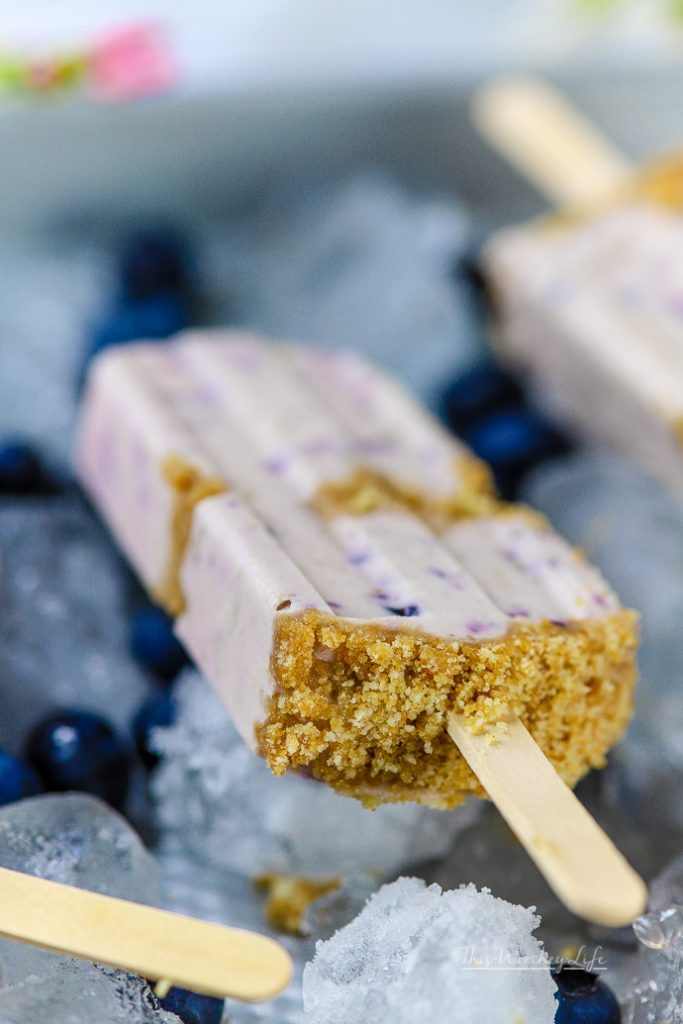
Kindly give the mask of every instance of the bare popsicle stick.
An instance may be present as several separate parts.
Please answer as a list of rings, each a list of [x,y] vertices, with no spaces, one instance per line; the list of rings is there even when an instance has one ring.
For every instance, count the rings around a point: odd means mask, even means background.
[[[472,105],[472,119],[482,137],[545,195],[554,205],[571,207],[589,205],[614,195],[632,176],[634,168],[617,147],[554,87],[534,77],[521,75],[496,78],[475,92]]]
[[[461,714],[452,712],[448,720],[448,733],[500,812],[559,898],[575,914],[594,923],[614,927],[627,925],[644,911],[647,899],[646,885],[560,777],[520,720],[511,713],[504,721],[505,729],[502,733],[493,726],[483,733],[473,735]]]
[[[151,980],[163,980],[207,995],[257,1002],[276,997],[290,982],[292,965],[289,955],[281,945],[268,937],[244,930],[221,926],[120,899],[102,895],[0,867],[0,935],[69,955],[129,970]]]

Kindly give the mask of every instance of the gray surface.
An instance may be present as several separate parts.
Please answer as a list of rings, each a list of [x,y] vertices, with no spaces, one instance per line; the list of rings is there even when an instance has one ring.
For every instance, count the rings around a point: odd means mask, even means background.
[[[460,194],[469,203],[485,207],[488,216],[515,218],[539,207],[539,200],[476,139],[468,118],[469,84],[455,77],[432,83],[424,80],[397,87],[342,87],[224,95],[209,93],[151,100],[131,106],[107,107],[74,102],[4,108],[0,114],[3,158],[0,168],[0,231],[24,231],[67,222],[90,231],[152,212],[170,214],[196,227],[202,220],[214,222],[275,183],[300,189],[301,183],[362,166],[381,166],[407,183]],[[677,101],[683,82],[683,69],[598,73],[595,69],[560,79],[594,119],[633,155],[648,154],[683,140],[683,111]]]

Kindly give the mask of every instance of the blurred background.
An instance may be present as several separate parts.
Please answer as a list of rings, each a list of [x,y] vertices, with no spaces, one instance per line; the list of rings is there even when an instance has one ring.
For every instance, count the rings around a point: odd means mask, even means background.
[[[444,378],[470,364],[482,342],[480,320],[472,321],[470,299],[443,282],[459,255],[476,247],[492,228],[543,209],[542,199],[478,139],[469,119],[471,89],[491,74],[520,68],[551,76],[631,155],[640,157],[670,147],[683,137],[683,109],[672,100],[683,87],[683,10],[675,0],[434,0],[354,0],[343,5],[326,0],[254,0],[228,3],[96,2],[65,0],[59,7],[35,0],[19,4],[2,1],[0,14],[0,355],[13,382],[0,407],[0,427],[34,433],[67,451],[67,411],[57,392],[79,376],[88,326],[110,315],[101,309],[120,248],[133,231],[170,227],[187,241],[202,300],[181,314],[163,309],[160,323],[139,323],[113,332],[155,334],[191,323],[237,323],[326,343],[358,345],[408,379],[433,406]],[[22,334],[21,352],[10,340]]]
[[[164,211],[192,225],[222,216],[274,183],[300,187],[301,181],[366,164],[386,168],[406,182],[456,192],[466,201],[511,217],[532,208],[532,197],[477,146],[466,116],[466,96],[473,83],[488,73],[516,67],[534,68],[560,79],[629,152],[642,154],[679,140],[683,113],[667,101],[680,90],[683,46],[683,14],[676,0],[461,0],[355,0],[341,5],[331,0],[201,0],[195,4],[66,0],[57,6],[36,0],[0,2],[0,50],[4,64],[1,122],[0,221],[3,233],[84,216],[94,228],[120,217]],[[144,75],[107,93],[78,78],[62,86],[50,79],[50,61],[92,51],[102,39],[142,24],[152,26],[169,64],[166,73]],[[32,64],[34,81],[24,88],[12,76],[12,62]]]

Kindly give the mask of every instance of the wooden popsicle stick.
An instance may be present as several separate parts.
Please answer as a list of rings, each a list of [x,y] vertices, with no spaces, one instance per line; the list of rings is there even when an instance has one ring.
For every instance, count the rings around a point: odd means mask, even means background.
[[[482,734],[472,734],[461,714],[453,712],[448,717],[448,732],[501,814],[563,903],[577,915],[591,922],[612,927],[628,925],[645,910],[647,891],[645,884],[560,777],[520,720],[511,713],[503,720],[507,731],[501,734],[494,725]]]
[[[160,980],[208,995],[257,1002],[273,998],[288,985],[293,970],[289,954],[279,943],[267,937],[241,929],[226,927],[50,881],[0,867],[0,935],[69,955],[125,969],[154,981]]]
[[[634,167],[624,154],[554,87],[534,77],[521,75],[496,78],[479,89],[472,98],[472,119],[481,136],[544,194],[556,206],[591,206],[613,196],[633,175]]]

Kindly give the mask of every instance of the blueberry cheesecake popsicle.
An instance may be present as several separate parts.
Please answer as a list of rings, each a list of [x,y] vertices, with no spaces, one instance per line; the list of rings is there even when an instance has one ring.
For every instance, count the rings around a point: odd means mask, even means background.
[[[544,192],[558,208],[528,222],[502,229],[491,238],[484,250],[483,265],[493,301],[495,341],[501,356],[530,377],[541,403],[582,437],[613,445],[683,495],[683,159],[679,153],[657,159],[641,168],[632,165],[551,86],[532,80],[511,78],[485,86],[475,103],[475,114],[483,134]]]
[[[241,332],[191,332],[164,346],[143,343],[106,351],[91,366],[76,449],[80,477],[148,591],[176,617],[176,631],[221,696],[246,742],[266,759],[274,773],[303,772],[369,804],[406,799],[448,808],[484,789],[448,734],[448,716],[457,712],[474,734],[497,728],[510,713],[521,721],[561,777],[570,787],[592,767],[600,767],[630,719],[635,681],[636,622],[596,571],[534,511],[497,501],[485,467],[393,381],[355,354],[267,341]]]

